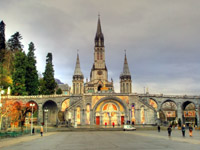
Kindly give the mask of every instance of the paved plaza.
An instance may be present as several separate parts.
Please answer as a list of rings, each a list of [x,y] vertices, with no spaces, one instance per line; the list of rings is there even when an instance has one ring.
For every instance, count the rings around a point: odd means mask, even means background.
[[[0,149],[3,150],[143,150],[141,149],[150,150],[190,150],[200,150],[200,131],[194,131],[193,137],[189,137],[188,132],[186,132],[186,136],[187,137],[183,138],[180,130],[176,130],[172,131],[172,136],[169,138],[167,135],[167,131],[162,131],[159,133],[155,130],[145,131],[96,131],[74,132],[51,132],[47,133],[42,137],[38,134],[32,136],[28,135],[16,138],[4,139],[0,139]]]

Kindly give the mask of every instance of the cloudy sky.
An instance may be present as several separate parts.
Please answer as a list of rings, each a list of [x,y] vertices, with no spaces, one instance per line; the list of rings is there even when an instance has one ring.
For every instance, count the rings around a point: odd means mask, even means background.
[[[119,93],[119,76],[123,68],[124,54],[124,49],[126,49],[129,66],[132,75],[133,89],[133,93],[144,93],[144,87],[148,87],[150,93],[199,95],[200,91],[200,8],[200,0],[97,0],[4,0],[0,0],[0,20],[4,20],[6,24],[6,38],[9,39],[11,35],[18,31],[22,34],[24,49],[27,53],[28,45],[31,41],[36,45],[37,68],[40,73],[44,72],[46,56],[48,52],[52,52],[55,76],[63,82],[71,85],[76,59],[77,49],[79,49],[81,68],[85,78],[89,77],[90,71],[93,63],[94,41],[97,26],[98,12],[101,14],[101,24],[105,39],[106,63],[109,73],[109,81],[112,76],[115,83],[115,90]]]

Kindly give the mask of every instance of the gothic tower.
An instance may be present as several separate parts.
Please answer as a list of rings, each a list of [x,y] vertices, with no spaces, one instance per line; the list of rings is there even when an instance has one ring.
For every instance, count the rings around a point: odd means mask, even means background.
[[[125,55],[124,62],[123,71],[120,76],[120,93],[132,93],[132,84],[131,75],[129,69],[128,63],[127,61],[126,52]]]
[[[94,41],[95,42],[94,53],[94,61],[90,74],[90,82],[86,83],[85,85],[85,89],[86,93],[91,93],[103,91],[113,91],[113,82],[109,82],[108,79],[108,75],[107,68],[105,62],[105,53],[104,40],[104,36],[102,32],[100,19],[100,15],[98,18],[97,27],[97,29]]]
[[[81,71],[80,66],[79,56],[77,53],[77,57],[75,69],[73,77],[73,82],[72,80],[73,86],[73,94],[83,94],[84,90],[84,77]]]

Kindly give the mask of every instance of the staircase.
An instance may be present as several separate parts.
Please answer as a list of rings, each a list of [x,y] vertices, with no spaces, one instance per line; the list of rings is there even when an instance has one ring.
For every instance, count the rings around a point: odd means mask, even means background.
[[[139,99],[139,101],[149,108],[153,110],[155,112],[157,112],[156,109],[147,102],[146,99],[142,98],[144,99]]]

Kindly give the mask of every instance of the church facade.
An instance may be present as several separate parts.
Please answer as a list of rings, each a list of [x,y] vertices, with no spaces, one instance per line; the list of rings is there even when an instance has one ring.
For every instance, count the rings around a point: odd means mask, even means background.
[[[161,95],[139,94],[132,94],[132,80],[131,75],[129,69],[126,53],[124,57],[124,61],[122,73],[119,75],[120,81],[120,93],[115,93],[112,79],[108,82],[108,71],[106,65],[105,56],[104,37],[101,26],[100,18],[98,18],[97,29],[96,34],[94,40],[94,62],[90,74],[90,81],[86,80],[86,83],[84,83],[84,76],[81,71],[79,56],[77,53],[77,58],[76,65],[73,77],[72,88],[73,88],[72,96],[80,96],[80,100],[74,102],[72,98],[68,100],[65,111],[65,120],[68,120],[74,124],[79,125],[109,125],[113,124],[120,125],[127,123],[138,124],[159,124],[165,122],[169,122],[178,123],[178,121],[190,124],[198,124],[199,120],[199,99],[190,99],[186,98],[185,100],[177,97],[165,97]]]

